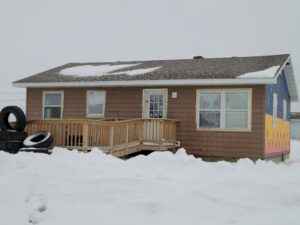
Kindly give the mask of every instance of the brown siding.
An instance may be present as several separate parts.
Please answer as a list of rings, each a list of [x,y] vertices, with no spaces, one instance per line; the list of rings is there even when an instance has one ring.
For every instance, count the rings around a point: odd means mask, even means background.
[[[242,157],[261,158],[264,144],[264,86],[239,86],[229,87],[211,86],[209,87],[164,87],[168,89],[168,118],[178,120],[177,131],[177,140],[180,140],[181,146],[187,149],[188,153],[204,156],[227,157]],[[252,98],[252,132],[235,132],[213,131],[196,131],[196,90],[201,88],[205,89],[210,88],[247,88],[251,87],[253,95]],[[93,88],[93,90],[106,90],[106,103],[105,118],[142,118],[142,99],[143,87],[119,87],[117,88]],[[64,88],[64,118],[86,118],[86,91],[91,89],[83,88]],[[28,89],[27,99],[27,114],[29,119],[41,119],[42,115],[42,94],[44,89]],[[176,99],[171,99],[171,92],[176,91],[178,95]],[[46,89],[52,91],[61,89]]]
[[[40,89],[27,89],[27,94],[26,107],[27,119],[31,120],[36,119],[41,119],[42,117],[42,90]]]
[[[263,129],[264,107],[263,103],[264,95],[264,86],[253,86],[252,107],[252,132],[235,132],[213,131],[195,131],[196,125],[195,119],[196,115],[195,103],[197,87],[173,87],[169,88],[169,93],[176,90],[178,94],[178,99],[169,98],[169,107],[168,118],[173,118],[179,120],[179,123],[177,127],[177,139],[181,141],[181,145],[187,148],[188,152],[197,155],[223,157],[244,157],[246,156],[256,158],[261,158],[263,146],[263,135],[264,137]],[[200,87],[204,89],[209,87]],[[212,87],[215,88],[223,88],[221,87]],[[227,89],[231,87],[223,87]]]

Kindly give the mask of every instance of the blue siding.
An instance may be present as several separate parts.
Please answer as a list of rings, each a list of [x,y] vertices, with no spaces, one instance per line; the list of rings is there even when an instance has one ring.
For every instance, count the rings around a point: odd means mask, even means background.
[[[277,93],[278,103],[278,110],[277,108],[278,116],[279,118],[283,118],[283,100],[285,99],[287,102],[287,118],[289,121],[290,115],[290,98],[287,85],[285,75],[283,71],[278,77],[277,84],[271,85],[266,85],[266,113],[270,115],[274,114],[273,113],[273,93]]]

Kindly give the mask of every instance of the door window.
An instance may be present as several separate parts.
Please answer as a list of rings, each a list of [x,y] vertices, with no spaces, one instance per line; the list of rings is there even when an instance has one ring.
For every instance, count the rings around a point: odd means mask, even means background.
[[[163,118],[163,110],[164,106],[163,99],[163,95],[155,95],[151,94],[150,97],[150,108],[149,117],[152,118]]]
[[[144,89],[143,92],[143,118],[166,118],[167,116],[167,89]]]

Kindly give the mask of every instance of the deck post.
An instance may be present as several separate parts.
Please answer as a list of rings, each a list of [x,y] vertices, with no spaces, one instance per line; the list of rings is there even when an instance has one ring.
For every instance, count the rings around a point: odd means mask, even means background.
[[[88,148],[88,141],[89,137],[88,130],[88,123],[84,123],[83,126],[83,151],[86,152],[87,152]]]
[[[129,126],[127,123],[126,128],[126,142],[125,151],[125,155],[127,155],[128,146],[129,138]]]
[[[114,142],[113,144],[114,140],[114,127],[112,124],[110,127],[110,150],[109,148],[110,153],[112,153]]]
[[[139,121],[139,132],[140,136],[139,137],[140,147],[141,151],[143,149],[144,139],[144,125],[145,121],[143,119]]]
[[[177,122],[176,121],[172,121],[172,130],[173,134],[172,132],[173,146],[173,150],[175,154],[176,151],[176,127],[177,123],[176,125]]]
[[[160,132],[159,130],[160,134],[159,132],[160,141],[159,139],[159,144],[162,150],[163,144],[163,140],[164,134],[163,136],[164,128],[164,122],[160,121],[159,124],[160,124],[159,128]]]

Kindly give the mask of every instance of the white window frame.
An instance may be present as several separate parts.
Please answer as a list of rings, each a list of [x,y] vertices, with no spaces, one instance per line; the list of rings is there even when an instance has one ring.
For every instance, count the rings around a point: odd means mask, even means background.
[[[283,100],[283,121],[286,122],[287,122],[287,102],[284,98]]]
[[[53,120],[57,119],[61,119],[63,118],[64,106],[64,91],[43,91],[43,95],[42,112],[42,118],[45,119],[53,119]],[[45,107],[56,107],[61,107],[61,117],[59,118],[45,118]],[[61,105],[48,105],[46,106],[45,103],[46,102],[45,99],[47,94],[61,94]]]
[[[228,131],[251,132],[252,111],[252,89],[250,88],[243,88],[239,89],[197,89],[196,94],[196,130],[201,131]],[[226,117],[225,119],[226,109],[226,93],[228,92],[232,93],[234,92],[238,93],[243,92],[248,92],[248,121],[247,128],[235,129],[231,129],[225,128],[225,123]],[[217,92],[221,93],[221,98],[220,119],[220,128],[201,128],[199,125],[200,120],[199,116],[200,108],[200,94],[203,93],[208,93],[210,92],[214,93]]]
[[[86,95],[86,115],[87,117],[91,117],[95,118],[95,117],[99,118],[103,118],[105,117],[106,101],[106,91],[104,90],[87,90]],[[103,113],[101,114],[93,114],[89,113],[88,100],[89,93],[91,93],[94,92],[104,93],[103,111]]]
[[[276,127],[277,123],[278,111],[278,97],[276,93],[273,93],[273,110],[272,121],[273,127]]]

